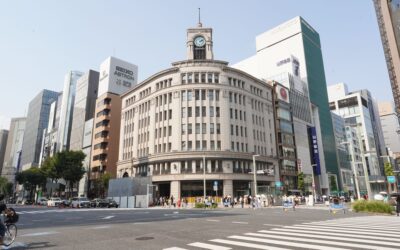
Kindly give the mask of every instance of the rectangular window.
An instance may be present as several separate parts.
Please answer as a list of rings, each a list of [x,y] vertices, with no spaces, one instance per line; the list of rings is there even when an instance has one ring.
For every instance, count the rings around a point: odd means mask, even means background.
[[[237,121],[238,117],[238,112],[236,108],[235,110],[235,118]]]
[[[186,132],[186,124],[182,124],[181,127],[182,125],[181,130],[181,132],[183,136]]]
[[[200,134],[200,123],[196,123],[195,126],[195,130],[196,134]]]
[[[202,142],[202,148],[203,150],[207,150],[207,142],[208,141],[204,140]]]
[[[231,132],[231,135],[234,135],[234,126],[232,125],[230,126],[231,130],[230,128]]]
[[[202,134],[206,134],[206,132],[207,128],[206,123],[202,123]]]
[[[192,149],[192,141],[188,141],[188,150],[191,151]]]
[[[187,80],[186,82],[186,75],[184,72],[182,75],[181,73],[182,83],[182,84],[186,84]],[[157,90],[158,88],[158,83],[157,85]]]
[[[181,98],[182,102],[183,102],[187,100],[186,95],[186,91],[181,91]]]
[[[208,90],[208,97],[210,101],[213,101],[214,99],[214,91],[212,90]]]
[[[216,117],[220,117],[220,107],[216,107]]]
[[[203,106],[202,109],[202,117],[206,117],[206,107]]]
[[[172,109],[170,109],[169,112],[169,119],[172,119]]]
[[[171,136],[172,136],[172,126],[169,126],[168,129],[168,135]]]
[[[180,150],[185,151],[186,149],[186,141],[182,141],[181,143],[181,147],[182,149]]]
[[[198,140],[196,140],[196,150],[200,150],[201,148],[200,141]]]
[[[214,108],[215,107],[211,106],[209,108],[209,115],[210,117],[214,117]]]
[[[208,81],[208,83],[212,83],[213,81],[212,73],[208,73],[207,75]]]
[[[191,101],[192,99],[192,90],[188,90],[187,93],[187,101]]]
[[[218,101],[219,101],[219,90],[216,90],[215,95],[215,100]]]
[[[214,81],[215,83],[219,83],[219,75],[220,74],[216,73],[214,75]]]
[[[195,100],[200,100],[200,91],[199,90],[195,90]]]
[[[168,100],[169,98],[169,103],[172,103],[172,93],[169,93],[169,97]]]
[[[192,83],[193,81],[193,77],[192,73],[188,73],[187,76],[187,81],[188,83]]]
[[[206,100],[206,90],[201,90],[201,100]]]
[[[192,107],[188,107],[187,113],[187,117],[192,117]]]
[[[231,150],[234,151],[234,142],[231,142]]]
[[[210,142],[210,148],[211,150],[215,150],[215,142],[216,141],[212,140]]]
[[[214,134],[214,123],[210,123],[210,134]]]
[[[217,134],[220,134],[221,133],[220,129],[220,125],[221,124],[217,123],[217,128],[216,126]]]
[[[233,119],[233,110],[234,109],[230,108],[230,118]]]
[[[200,117],[200,107],[196,106],[198,107],[195,107],[195,115],[196,117]]]
[[[188,124],[188,134],[192,134],[192,124],[190,124],[192,123]]]
[[[201,73],[201,83],[206,83],[206,73]]]

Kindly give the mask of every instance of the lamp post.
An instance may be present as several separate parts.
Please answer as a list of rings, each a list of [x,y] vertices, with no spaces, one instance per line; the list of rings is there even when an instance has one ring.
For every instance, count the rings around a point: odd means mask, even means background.
[[[355,159],[354,147],[353,146],[350,142],[346,141],[344,142],[339,143],[342,144],[348,144],[351,149],[352,167],[354,179],[355,185],[356,185],[357,199],[360,199],[360,190],[358,181],[358,177],[356,168],[356,164],[360,163],[358,162],[353,161],[353,159]]]
[[[314,173],[314,167],[318,165],[317,164],[313,164],[311,165],[312,169],[311,168],[312,172],[312,185],[313,199],[314,203],[313,204],[317,203],[316,202],[315,186]]]
[[[206,167],[205,163],[206,165],[205,155],[203,155],[203,202],[205,202],[206,196]]]
[[[253,155],[253,174],[254,190],[254,195],[256,198],[257,194],[257,187],[256,172],[256,163],[255,158],[261,155]]]

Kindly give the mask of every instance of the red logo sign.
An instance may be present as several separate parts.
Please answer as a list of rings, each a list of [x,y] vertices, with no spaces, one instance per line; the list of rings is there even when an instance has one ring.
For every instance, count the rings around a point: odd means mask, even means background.
[[[287,93],[286,89],[282,88],[280,88],[280,94],[283,100],[287,100]]]

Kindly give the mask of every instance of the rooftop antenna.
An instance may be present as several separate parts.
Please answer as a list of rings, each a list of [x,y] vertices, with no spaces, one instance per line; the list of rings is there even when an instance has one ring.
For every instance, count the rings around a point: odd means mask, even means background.
[[[198,8],[198,27],[202,27],[201,18],[201,10],[202,9]]]

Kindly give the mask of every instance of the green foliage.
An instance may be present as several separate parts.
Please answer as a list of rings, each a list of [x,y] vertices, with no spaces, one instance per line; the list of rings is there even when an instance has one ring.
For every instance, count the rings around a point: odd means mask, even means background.
[[[8,181],[5,177],[0,177],[0,193],[5,194],[3,195],[8,196],[12,195],[13,191],[13,184],[9,182]]]
[[[24,186],[24,189],[28,190],[30,194],[30,199],[32,199],[33,195],[33,193],[36,189],[37,186],[44,186],[46,183],[46,176],[41,169],[37,168],[31,168],[24,171],[17,173],[16,177],[16,181]]]
[[[205,208],[205,203],[201,202],[197,203],[195,203],[195,208]],[[216,207],[217,209],[218,205],[217,203],[213,203],[211,206],[211,208],[215,209]]]
[[[393,207],[390,205],[381,201],[374,201],[358,200],[352,204],[353,210],[356,212],[363,212],[382,213],[391,214],[393,210]]]
[[[335,176],[333,175],[331,175],[330,178],[330,190],[333,191],[338,191],[338,188]]]
[[[56,165],[60,164],[62,167],[61,175],[63,179],[67,181],[69,183],[70,191],[72,192],[73,185],[77,182],[82,178],[86,171],[83,167],[83,162],[86,156],[82,151],[61,151],[63,152],[59,152],[56,156],[57,158],[56,162],[58,163]]]
[[[386,176],[394,176],[395,174],[394,175],[393,169],[391,163],[387,162],[384,165],[384,172]]]
[[[303,172],[299,172],[297,178],[297,188],[298,190],[302,190],[304,192],[305,187],[304,182],[304,174]]]

